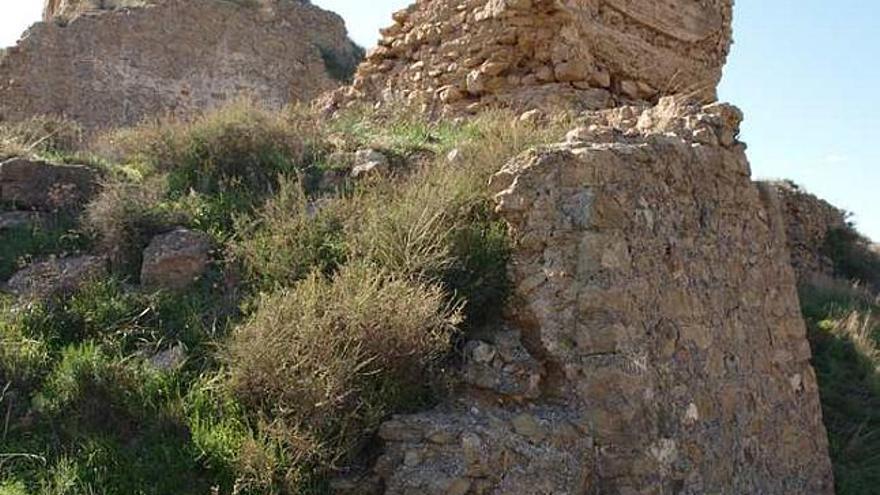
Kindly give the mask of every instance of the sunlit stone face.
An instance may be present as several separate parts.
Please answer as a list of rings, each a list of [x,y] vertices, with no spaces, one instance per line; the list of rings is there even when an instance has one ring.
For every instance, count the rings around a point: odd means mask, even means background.
[[[603,0],[610,6],[636,21],[685,42],[697,42],[707,38],[722,29],[724,20],[719,2],[703,0]]]

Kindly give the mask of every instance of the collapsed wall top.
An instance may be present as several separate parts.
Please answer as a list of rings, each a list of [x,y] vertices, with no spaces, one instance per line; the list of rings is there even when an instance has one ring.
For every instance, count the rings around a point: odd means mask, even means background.
[[[47,22],[55,20],[62,21],[68,21],[84,13],[105,10],[111,10],[161,4],[167,0],[44,0],[43,20]],[[248,0],[252,4],[260,4],[266,5],[278,0]],[[309,0],[292,0],[301,3],[309,4]]]
[[[17,45],[0,54],[0,121],[16,121],[36,115],[61,115],[77,121],[89,130],[134,124],[156,114],[189,115],[242,95],[276,108],[293,101],[306,101],[339,86],[361,59],[361,49],[348,39],[342,18],[302,1],[280,0],[245,2],[209,0],[48,0],[44,9],[48,21],[35,24]]]
[[[335,94],[335,105],[359,100],[376,101],[395,99],[474,110],[492,102],[520,108],[533,108],[554,103],[580,102],[585,108],[603,108],[628,100],[654,100],[660,96],[690,92],[705,101],[713,101],[731,43],[732,0],[492,0],[420,0],[394,15],[395,25],[383,30],[379,45],[359,68],[353,87]]]

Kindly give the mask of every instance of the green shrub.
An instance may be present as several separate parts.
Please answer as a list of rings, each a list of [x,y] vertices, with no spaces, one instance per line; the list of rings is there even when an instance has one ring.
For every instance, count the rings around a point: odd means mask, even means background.
[[[172,193],[185,194],[192,190],[203,193],[236,190],[265,193],[274,189],[275,181],[279,174],[293,172],[310,156],[315,133],[309,117],[296,112],[272,112],[262,109],[247,101],[241,100],[202,115],[191,121],[166,120],[114,133],[104,139],[104,152],[114,156],[122,157],[124,162],[145,163],[155,171],[169,174],[169,186]]]
[[[365,50],[361,47],[350,41],[348,49],[341,51],[321,46],[319,49],[325,67],[330,76],[340,82],[347,83],[351,82],[358,66],[365,56]]]
[[[289,290],[266,297],[252,318],[235,333],[229,347],[228,361],[231,371],[231,383],[237,395],[251,410],[259,411],[273,437],[281,440],[294,464],[325,469],[351,457],[386,415],[405,408],[420,397],[436,379],[430,371],[450,350],[451,338],[460,319],[457,309],[449,306],[440,287],[414,283],[361,263],[347,266],[330,279],[314,274]]]
[[[880,254],[872,250],[870,241],[851,227],[833,229],[827,236],[824,248],[825,254],[830,257],[834,264],[836,274],[847,279],[860,282],[880,291]]]

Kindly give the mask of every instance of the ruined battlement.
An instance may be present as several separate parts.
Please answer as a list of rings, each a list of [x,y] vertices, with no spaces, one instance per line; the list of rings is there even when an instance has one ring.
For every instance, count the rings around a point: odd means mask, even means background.
[[[630,101],[654,101],[664,95],[690,93],[707,102],[713,101],[732,40],[732,2],[728,0],[657,2],[650,0],[506,0],[453,2],[445,1],[418,1],[394,15],[394,24],[383,30],[378,46],[360,67],[352,87],[336,96],[336,103],[363,100],[373,101],[402,100],[428,107],[475,111],[482,107],[497,104],[526,109],[560,105],[591,109],[606,108]]]

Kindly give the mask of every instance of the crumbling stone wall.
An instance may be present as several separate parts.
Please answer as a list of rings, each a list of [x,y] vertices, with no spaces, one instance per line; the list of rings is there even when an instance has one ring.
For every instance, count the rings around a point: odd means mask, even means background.
[[[807,192],[791,182],[785,181],[758,183],[769,212],[778,214],[783,225],[787,245],[793,267],[800,282],[805,283],[834,276],[834,262],[826,254],[826,241],[830,232],[834,230],[847,228],[847,212]]]
[[[395,25],[383,30],[378,46],[359,69],[353,87],[334,96],[336,105],[352,101],[401,99],[424,105],[473,110],[496,103],[529,109],[575,103],[587,109],[606,108],[621,100],[655,100],[658,96],[691,92],[707,101],[712,101],[731,42],[732,0],[682,0],[659,2],[655,0],[420,0],[394,16]]]
[[[568,143],[529,152],[506,165],[493,180],[499,212],[508,221],[516,243],[510,271],[516,291],[503,329],[466,345],[465,377],[471,390],[435,411],[395,418],[380,430],[387,449],[375,468],[387,494],[833,494],[832,475],[815,377],[781,225],[765,210],[737,135],[741,114],[734,107],[687,105],[665,98],[657,108],[644,110],[628,107],[592,114],[586,126],[571,133]]]
[[[148,7],[117,10],[87,9],[68,23],[46,22],[34,25],[16,47],[10,48],[0,63],[0,120],[17,120],[41,114],[61,115],[74,119],[88,129],[135,124],[146,117],[166,113],[187,115],[239,96],[249,96],[276,108],[299,99],[306,101],[340,85],[327,71],[328,63],[354,66],[361,52],[348,38],[341,17],[302,2],[288,0],[265,2],[260,6],[240,5],[234,2],[213,0],[165,0]],[[49,11],[68,8],[68,1],[46,6]]]
[[[117,9],[117,8],[140,7],[145,6],[157,2],[157,0],[46,0],[44,4],[43,16],[43,20],[47,22],[53,21],[64,22],[68,21],[86,12]]]

